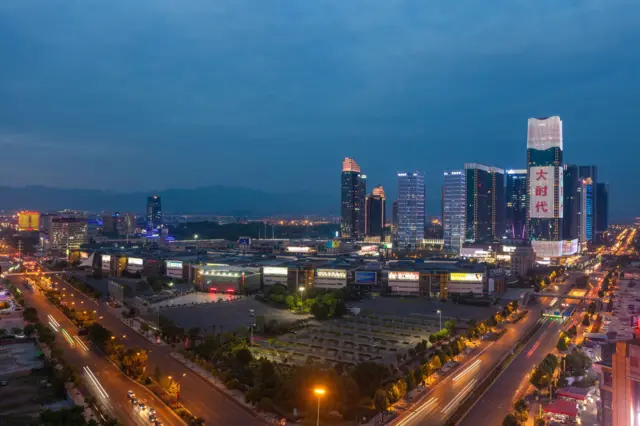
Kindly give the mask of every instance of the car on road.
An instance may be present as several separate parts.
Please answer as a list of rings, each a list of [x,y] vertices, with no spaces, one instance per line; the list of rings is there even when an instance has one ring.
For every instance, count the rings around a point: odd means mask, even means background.
[[[131,403],[135,406],[137,406],[138,401],[136,397],[134,397],[136,396],[132,397],[130,401],[131,401]]]
[[[157,420],[157,419],[155,415],[151,415],[149,416],[149,420],[153,425]]]
[[[137,408],[144,411],[146,409],[146,405],[144,400],[139,400],[137,404]]]
[[[148,412],[149,412],[149,416],[155,416],[156,412],[157,413],[155,409],[151,407],[149,407]]]
[[[135,398],[135,393],[133,391],[129,390],[127,393],[127,394],[130,399]]]

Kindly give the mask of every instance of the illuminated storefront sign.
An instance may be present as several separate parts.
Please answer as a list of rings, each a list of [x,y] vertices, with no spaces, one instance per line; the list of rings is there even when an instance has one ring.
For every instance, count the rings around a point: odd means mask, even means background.
[[[127,264],[129,265],[142,266],[143,264],[143,259],[139,258],[128,258]]]
[[[225,271],[216,271],[208,270],[210,271],[205,271],[205,273],[204,274],[208,276],[227,277],[237,278],[241,276],[241,273],[237,272]]]
[[[286,267],[264,267],[263,270],[263,275],[266,276],[282,276],[286,277],[288,274],[288,268]]]
[[[286,248],[287,252],[298,253],[307,253],[313,250],[309,247],[301,247],[291,246]]]
[[[342,270],[336,270],[318,269],[316,274],[318,278],[340,279],[344,280],[345,278],[346,280],[346,271]]]
[[[420,278],[419,272],[402,272],[390,271],[388,277],[389,281],[419,281],[419,276]]]
[[[355,276],[355,280],[356,284],[375,284],[376,282],[376,272],[368,271],[356,271]]]
[[[529,194],[530,200],[529,213],[531,218],[555,218],[555,203],[554,199],[555,187],[555,166],[544,166],[542,167],[530,167],[529,182]]]
[[[111,255],[107,255],[103,254],[101,257],[102,265],[102,270],[106,270],[106,271],[110,270],[111,259]]]
[[[516,251],[516,246],[502,246],[502,251],[506,253],[512,253]]]
[[[450,281],[469,282],[482,282],[483,278],[483,274],[481,273],[450,273]]]
[[[167,272],[166,275],[171,277],[178,278],[182,278],[183,274],[183,262],[181,261],[173,261],[170,260],[166,261],[166,268]]]

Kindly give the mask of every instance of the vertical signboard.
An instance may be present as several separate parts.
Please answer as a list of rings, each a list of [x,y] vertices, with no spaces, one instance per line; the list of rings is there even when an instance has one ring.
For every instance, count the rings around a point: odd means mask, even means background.
[[[559,218],[563,218],[564,200],[564,187],[563,180],[564,182],[563,175],[564,171],[562,167],[561,166],[558,170],[558,185],[559,189],[558,200],[558,210]]]
[[[530,203],[529,212],[531,218],[555,218],[554,208],[555,210],[554,187],[555,183],[554,166],[545,166],[541,167],[530,167],[529,186]]]

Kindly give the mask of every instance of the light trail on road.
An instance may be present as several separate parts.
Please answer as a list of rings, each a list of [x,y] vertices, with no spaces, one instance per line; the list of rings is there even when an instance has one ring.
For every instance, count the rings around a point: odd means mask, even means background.
[[[457,396],[452,399],[440,412],[444,413],[448,415],[451,410],[470,392],[478,381],[477,379],[473,379],[459,392]]]
[[[88,366],[83,367],[83,368],[86,374],[89,379],[95,386],[103,398],[107,399],[110,397],[109,396],[106,391],[99,382],[98,380]]]
[[[63,335],[65,338],[69,343],[72,347],[75,346],[75,343],[71,337],[68,333],[63,327],[61,330]]]
[[[85,344],[79,337],[80,336],[73,336],[74,341],[76,341],[81,348],[86,351],[89,351],[89,349]]]
[[[438,399],[439,398],[433,397],[428,400],[428,401],[397,424],[396,426],[403,426],[413,419],[415,417],[423,413],[423,412],[427,413],[431,411],[432,409],[436,408]]]
[[[479,366],[482,361],[482,360],[478,359],[475,361],[461,372],[453,378],[453,382],[455,383],[456,382],[468,374],[474,369]]]

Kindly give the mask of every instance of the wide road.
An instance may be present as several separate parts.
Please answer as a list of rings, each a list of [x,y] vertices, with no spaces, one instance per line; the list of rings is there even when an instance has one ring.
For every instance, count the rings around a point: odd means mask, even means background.
[[[580,318],[587,303],[582,303],[574,305],[576,312],[570,322],[563,323],[559,321],[547,320],[547,324],[542,327],[496,381],[492,385],[478,402],[468,413],[460,424],[462,426],[475,426],[477,419],[484,419],[486,424],[497,425],[501,424],[504,418],[511,410],[515,401],[526,395],[526,391],[529,387],[529,374],[549,353],[553,352],[557,344],[561,329],[567,329],[573,324],[578,325],[578,334],[580,334]]]
[[[492,385],[485,394],[467,414],[459,426],[477,426],[482,418],[481,424],[494,425],[501,425],[505,416],[513,409],[513,404],[517,398],[525,396],[523,391],[529,387],[529,372],[544,359],[547,354],[552,352],[557,343],[562,324],[559,320],[545,319],[545,323],[503,373]]]
[[[103,317],[97,321],[121,339],[125,336],[124,341],[127,346],[135,346],[146,351],[148,355],[147,370],[152,376],[158,366],[162,374],[179,377],[185,374],[180,380],[180,399],[184,406],[196,416],[203,419],[207,425],[232,425],[255,426],[266,424],[263,420],[253,415],[208,382],[169,355],[172,349],[165,345],[156,345],[138,334],[119,319],[116,312],[105,303],[97,304],[81,292],[76,291],[66,281],[59,277],[55,277],[51,280],[68,295],[64,298],[77,309],[85,308],[97,311],[98,317]]]
[[[469,393],[480,383],[485,376],[493,370],[500,360],[513,350],[519,340],[540,320],[543,309],[548,308],[549,300],[528,307],[529,313],[518,324],[505,324],[507,332],[496,342],[485,343],[479,347],[479,353],[469,359],[454,372],[437,384],[412,410],[401,416],[392,423],[397,426],[422,425],[442,425],[445,421],[455,410]],[[559,285],[559,293],[563,294],[567,292],[576,278],[580,274],[570,274],[570,279]],[[482,422],[481,424],[494,424]]]
[[[129,379],[116,367],[107,360],[91,343],[84,340],[78,336],[76,326],[43,296],[37,288],[33,291],[20,283],[24,280],[13,276],[10,280],[20,288],[25,298],[27,305],[35,308],[38,312],[39,320],[56,331],[56,346],[62,349],[64,359],[68,364],[76,367],[81,374],[84,388],[94,396],[98,405],[108,414],[125,425],[137,426],[150,425],[147,412],[140,411],[132,405],[126,391],[131,390],[151,406],[157,410],[157,417],[164,425],[180,425],[185,423],[151,392],[144,387]],[[72,344],[67,339],[72,340]],[[88,367],[89,371],[84,368]]]

